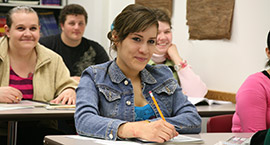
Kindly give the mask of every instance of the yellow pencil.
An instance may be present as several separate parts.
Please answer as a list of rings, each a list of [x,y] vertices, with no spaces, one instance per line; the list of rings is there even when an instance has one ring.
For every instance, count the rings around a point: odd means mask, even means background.
[[[149,93],[158,111],[161,117],[164,121],[166,121],[163,115],[163,114],[160,109],[158,104],[157,103],[157,102],[151,91],[149,91]]]

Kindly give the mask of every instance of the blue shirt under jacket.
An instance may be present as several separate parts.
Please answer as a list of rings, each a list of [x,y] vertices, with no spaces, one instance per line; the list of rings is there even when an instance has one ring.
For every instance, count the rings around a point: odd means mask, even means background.
[[[77,95],[76,102],[75,123],[78,134],[85,136],[89,136],[111,140],[117,140],[117,135],[118,127],[125,122],[135,122],[134,96],[133,89],[130,79],[126,77],[117,65],[114,59],[114,61],[109,61],[105,63],[88,67],[82,74],[78,87],[76,90]],[[154,111],[157,118],[148,121],[154,121],[161,118],[148,92],[152,91],[167,122],[168,122],[175,126],[176,130],[180,133],[200,133],[201,129],[201,119],[197,112],[195,106],[191,104],[183,93],[176,80],[175,80],[171,71],[166,65],[147,65],[140,73],[143,95]]]

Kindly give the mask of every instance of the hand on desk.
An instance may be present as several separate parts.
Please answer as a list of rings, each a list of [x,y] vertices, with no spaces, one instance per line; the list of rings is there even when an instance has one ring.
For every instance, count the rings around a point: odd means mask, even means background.
[[[23,96],[20,90],[17,89],[9,86],[5,86],[7,87],[0,87],[0,102],[3,103],[17,103],[21,101]]]
[[[50,102],[51,103],[59,104],[59,103],[63,104],[74,105],[76,104],[76,93],[74,89],[69,88],[69,89],[64,90],[58,97]]]
[[[158,120],[158,121],[151,122],[149,123],[145,121],[133,122],[129,122],[121,125],[118,130],[118,136],[122,138],[139,138],[144,140],[151,141],[155,142],[162,143],[171,139],[178,135],[178,133],[175,129],[173,125],[167,122],[162,120]]]

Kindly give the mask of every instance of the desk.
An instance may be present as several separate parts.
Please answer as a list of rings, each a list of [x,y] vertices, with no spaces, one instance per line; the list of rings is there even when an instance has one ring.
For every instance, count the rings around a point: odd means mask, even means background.
[[[252,133],[200,133],[202,134],[190,135],[185,135],[188,136],[200,138],[204,140],[204,143],[201,143],[201,145],[213,145],[218,142],[221,141],[225,141],[232,137],[232,136],[245,137],[247,138],[252,136],[254,134]],[[95,145],[101,145],[91,140],[81,140],[67,137],[67,135],[51,135],[49,136],[45,136],[44,141],[44,145],[63,145],[61,144],[68,145],[90,145],[88,144]],[[169,143],[158,144],[156,143],[152,143],[152,145],[169,145]],[[200,143],[191,144],[193,143],[184,143],[185,145],[197,145]],[[179,143],[179,144],[183,144],[183,143]],[[174,144],[176,144],[175,142]]]
[[[54,119],[68,119],[73,118],[75,110],[48,110],[43,107],[36,107],[32,108],[22,109],[10,110],[0,111],[0,120],[3,121],[8,121],[9,126],[8,140],[8,144],[11,145],[16,145],[17,125],[17,121],[28,121],[35,120]],[[1,107],[1,103],[0,105]]]
[[[210,117],[218,115],[230,114],[234,114],[235,110],[235,104],[225,104],[217,105],[213,104],[211,105],[204,105],[196,106],[198,112],[201,117]]]

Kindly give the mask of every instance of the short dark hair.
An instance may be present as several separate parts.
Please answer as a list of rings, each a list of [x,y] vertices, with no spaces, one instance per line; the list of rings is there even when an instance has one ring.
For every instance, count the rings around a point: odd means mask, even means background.
[[[155,8],[153,9],[158,21],[168,23],[170,27],[171,28],[172,28],[171,19],[171,14],[169,10],[164,8]]]
[[[268,33],[267,42],[267,46],[270,50],[270,31]]]
[[[270,52],[270,31],[268,32],[267,41],[267,48]],[[266,64],[265,67],[269,67],[270,65],[270,59],[269,59]]]
[[[85,22],[87,25],[88,15],[86,11],[81,5],[75,4],[68,4],[70,5],[66,5],[61,11],[59,17],[59,23],[64,24],[66,20],[67,15],[84,15],[85,19]]]

